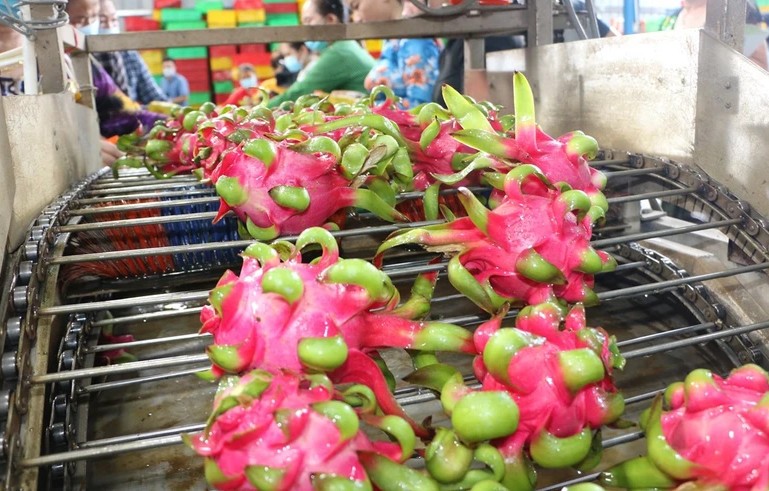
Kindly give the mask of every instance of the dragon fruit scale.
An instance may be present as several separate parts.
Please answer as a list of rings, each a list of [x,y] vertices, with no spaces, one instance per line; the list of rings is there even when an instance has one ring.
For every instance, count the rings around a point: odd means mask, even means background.
[[[460,196],[468,215],[448,223],[396,232],[381,245],[373,262],[381,266],[384,252],[396,246],[412,243],[422,244],[430,250],[455,253],[449,264],[449,279],[456,288],[486,311],[494,314],[506,304],[538,304],[555,297],[574,303],[581,302],[591,304],[597,301],[592,289],[595,273],[614,270],[616,261],[608,253],[594,250],[590,245],[593,222],[603,216],[603,209],[592,204],[584,192],[577,190],[560,191],[551,185],[535,166],[523,165],[513,169],[502,179],[494,182],[504,190],[505,196],[495,209],[489,210],[464,188]]]
[[[756,491],[769,489],[769,373],[755,365],[746,365],[733,370],[725,379],[704,369],[697,369],[688,374],[684,381],[671,384],[663,394],[655,399],[650,409],[642,418],[641,424],[646,434],[647,454],[616,465],[602,474],[602,482],[613,487],[631,489],[651,488],[666,489],[725,489],[737,491]]]
[[[508,489],[525,490],[534,488],[535,476],[531,461],[545,468],[579,467],[584,470],[598,464],[601,452],[600,428],[617,420],[624,410],[624,400],[613,384],[612,371],[625,365],[613,339],[603,329],[586,327],[584,308],[579,304],[566,313],[562,305],[548,303],[524,308],[517,318],[515,328],[501,328],[502,313],[479,327],[473,336],[479,355],[473,366],[482,386],[478,392],[466,386],[459,372],[446,365],[435,364],[424,367],[408,377],[410,381],[440,391],[443,407],[451,416],[452,429],[438,435],[428,447],[425,455],[427,471],[439,482],[452,483],[459,489],[482,478],[496,480]],[[485,462],[490,471],[485,476],[473,471],[470,466],[473,454],[484,447]],[[499,455],[494,454],[486,445],[490,445]]]
[[[214,410],[203,432],[185,437],[186,442],[204,459],[205,475],[209,485],[222,491],[237,490],[293,490],[302,491],[335,489],[370,490],[384,478],[382,468],[387,471],[387,479],[402,483],[420,483],[420,489],[437,489],[426,476],[399,464],[411,456],[416,439],[408,424],[396,417],[378,417],[369,410],[356,410],[344,401],[344,395],[337,392],[325,376],[303,376],[287,371],[270,372],[255,370],[241,377],[231,376],[222,380],[214,404]],[[395,442],[370,440],[361,430],[361,421],[377,427],[394,438]]]
[[[425,315],[437,275],[432,273],[418,277],[410,299],[398,308],[399,294],[388,277],[369,263],[359,259],[339,259],[336,241],[326,230],[315,227],[301,233],[295,247],[283,241],[271,246],[257,242],[244,251],[240,276],[228,270],[211,292],[208,305],[201,311],[202,331],[213,334],[214,344],[207,349],[213,364],[213,375],[234,374],[256,368],[271,370],[286,369],[302,372],[328,372],[335,383],[364,383],[374,390],[384,410],[390,414],[405,415],[390,393],[387,383],[375,360],[366,353],[375,354],[375,348],[392,347],[434,351],[453,351],[474,353],[471,333],[458,326],[438,322],[416,321],[409,318]],[[322,256],[308,264],[301,262],[301,249],[311,244],[321,244]]]

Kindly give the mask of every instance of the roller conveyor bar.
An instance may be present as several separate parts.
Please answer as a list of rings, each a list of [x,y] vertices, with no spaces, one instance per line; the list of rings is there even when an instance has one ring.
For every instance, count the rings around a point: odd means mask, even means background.
[[[190,187],[210,189],[211,188],[198,181],[192,182],[182,182],[172,181],[170,182],[158,182],[155,184],[149,185],[129,186],[112,189],[87,189],[84,191],[84,195],[89,196],[98,196],[112,193],[114,190],[118,190],[123,193],[134,192],[158,191],[179,188],[183,188]]]
[[[192,307],[184,309],[178,309],[126,316],[116,317],[108,319],[92,321],[92,325],[99,327],[110,325],[129,323],[140,321],[161,319],[191,315],[197,315],[202,311],[202,307]]]
[[[192,189],[181,191],[151,192],[147,193],[125,194],[111,195],[107,197],[91,198],[82,198],[73,200],[73,204],[78,206],[112,202],[127,199],[157,199],[183,197],[187,197],[195,195],[205,195],[216,196],[213,188],[205,187],[197,189]]]
[[[40,315],[54,315],[105,310],[116,308],[127,308],[145,305],[153,305],[174,302],[201,301],[208,299],[209,291],[181,292],[151,295],[138,297],[67,305],[60,305],[48,307],[44,307],[39,310]]]
[[[647,199],[661,198],[666,197],[683,195],[696,193],[700,188],[695,186],[696,187],[692,187],[662,191],[634,194],[626,196],[619,196],[608,198],[607,200],[610,205],[644,200]]]
[[[188,206],[204,204],[212,204],[220,202],[218,195],[212,197],[208,197],[172,200],[143,202],[120,205],[87,208],[72,210],[68,213],[73,216],[81,216],[134,211]]]
[[[125,182],[120,182],[123,180],[97,180],[88,188],[92,190],[103,190],[130,187],[137,184],[150,183],[155,183],[164,182],[152,177],[133,177],[135,178],[130,178]],[[198,183],[201,181],[193,176],[181,176],[173,178],[173,182]]]
[[[606,178],[609,179],[621,177],[629,177],[654,174],[659,174],[664,173],[664,169],[660,168],[652,167],[647,167],[649,168],[632,169],[616,171],[602,171]]]
[[[82,442],[77,444],[78,448],[82,449],[103,447],[109,445],[145,440],[151,438],[195,432],[205,429],[205,423],[201,423],[171,428],[145,433],[138,433],[91,441]]]
[[[618,342],[617,345],[620,348],[636,344],[638,344],[663,338],[692,333],[708,329],[714,328],[718,325],[714,322],[708,322],[695,325],[679,328],[638,337]]]
[[[664,351],[695,345],[710,341],[748,333],[764,329],[769,328],[769,321],[765,321],[744,326],[733,328],[726,328],[722,330],[693,337],[669,342],[653,346],[638,349],[622,354],[626,359],[630,359],[649,355]]]
[[[713,229],[741,224],[744,221],[740,218],[731,219],[686,226],[664,230],[659,230],[616,237],[591,241],[591,245],[596,248],[605,247],[643,240],[672,236],[680,234]]]
[[[130,219],[126,219],[71,225],[66,225],[54,227],[54,231],[58,233],[85,232],[109,228],[118,228],[149,225],[186,222],[198,220],[212,220],[219,214],[216,212],[202,212],[183,215],[175,215]]]
[[[644,294],[661,293],[677,287],[697,282],[739,275],[740,274],[765,270],[769,268],[769,262],[765,262],[748,266],[733,268],[728,270],[691,276],[672,280],[667,280],[647,285],[642,285],[598,293],[599,300],[609,300],[617,298]]]
[[[191,369],[165,373],[153,376],[142,377],[91,384],[83,386],[79,390],[83,393],[93,393],[97,392],[124,388],[135,385],[151,382],[160,381],[192,375],[206,371],[209,367],[205,367],[195,368]]]
[[[121,343],[108,344],[98,345],[85,349],[85,353],[97,353],[114,350],[125,349],[130,349],[140,347],[154,346],[159,344],[178,343],[188,341],[210,341],[212,336],[207,333],[198,334],[199,333],[173,336],[162,338],[147,339]]]

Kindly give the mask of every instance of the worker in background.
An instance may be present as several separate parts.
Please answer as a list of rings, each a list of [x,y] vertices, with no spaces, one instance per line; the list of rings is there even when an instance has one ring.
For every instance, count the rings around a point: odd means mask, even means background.
[[[275,107],[285,101],[292,101],[300,96],[318,91],[329,93],[336,90],[365,92],[364,80],[373,67],[375,62],[368,52],[356,41],[342,40],[334,42],[316,41],[304,42],[309,49],[318,53],[318,60],[305,71],[303,78],[295,83],[282,94],[270,100],[268,106]],[[301,18],[304,25],[326,25],[343,23],[345,19],[345,11],[342,0],[306,0],[303,6]]]
[[[683,0],[680,8],[671,15],[664,19],[661,25],[661,30],[673,30],[694,28],[698,29],[704,27],[706,19],[707,0]],[[746,28],[745,43],[743,53],[766,71],[768,67],[767,45],[765,35],[749,36]],[[746,6],[746,24],[754,26],[762,23],[763,20],[759,11],[752,1],[747,1]]]
[[[98,61],[91,57],[92,79],[95,107],[99,122],[100,132],[103,138],[108,138],[133,132],[140,127],[149,128],[153,126],[155,122],[166,118],[166,116],[143,110],[139,104],[131,99],[119,87]],[[65,6],[69,19],[70,25],[85,35],[98,33],[101,21],[100,17],[101,11],[100,0],[69,0]],[[114,145],[105,139],[101,140],[101,153],[103,162],[107,165],[111,164],[121,154]]]
[[[251,106],[258,102],[259,93],[258,80],[254,66],[245,62],[238,67],[238,71],[239,87],[226,99],[225,104],[233,104],[241,106]]]
[[[276,72],[279,86],[289,86],[296,81],[302,80],[317,58],[304,42],[294,42],[292,43],[281,43],[278,50],[280,55],[279,62],[279,66]]]
[[[167,97],[155,81],[146,64],[138,52],[134,50],[128,50],[115,53],[121,58],[126,79],[126,87],[125,91],[130,98],[144,105],[148,104],[154,101],[168,101]],[[120,32],[120,28],[115,5],[112,0],[101,0],[100,28],[99,33],[104,34],[114,34]],[[100,53],[95,56],[103,65],[109,74],[115,79],[115,75],[110,70],[109,65],[102,60],[102,56],[110,53]]]
[[[384,85],[392,89],[396,96],[400,97],[404,107],[412,107],[431,101],[439,70],[440,44],[436,39],[391,39],[385,41],[380,57],[375,66],[365,79],[365,86],[368,91],[379,85]],[[402,19],[404,7],[403,0],[349,0],[351,15],[353,22],[377,22]]]
[[[182,105],[186,104],[188,100],[190,91],[187,79],[182,75],[178,73],[175,61],[170,58],[163,58],[162,70],[163,76],[161,80],[161,89],[168,97],[171,102]]]

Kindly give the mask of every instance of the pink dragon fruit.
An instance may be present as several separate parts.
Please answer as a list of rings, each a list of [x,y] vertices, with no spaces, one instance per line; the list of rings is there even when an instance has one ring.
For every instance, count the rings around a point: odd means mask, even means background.
[[[515,127],[514,136],[502,136],[493,131],[474,129],[466,129],[454,133],[453,137],[468,146],[514,163],[531,164],[537,166],[552,183],[565,183],[572,188],[583,191],[588,194],[594,204],[606,210],[608,205],[604,196],[600,191],[605,186],[606,180],[604,175],[595,169],[589,167],[585,158],[594,156],[598,149],[596,140],[579,131],[572,132],[555,139],[546,134],[536,125],[533,94],[526,78],[520,72],[514,75]]]
[[[473,336],[479,355],[474,364],[476,375],[483,385],[480,392],[469,389],[455,369],[442,365],[431,365],[416,372],[408,379],[440,391],[442,403],[451,416],[453,431],[432,442],[426,453],[427,469],[437,481],[450,484],[491,478],[469,471],[471,448],[481,442],[489,441],[500,457],[485,458],[495,478],[508,489],[524,490],[532,488],[535,476],[529,464],[529,457],[541,467],[556,468],[575,466],[590,468],[600,461],[600,434],[593,431],[618,419],[624,410],[624,400],[612,383],[612,371],[625,365],[613,339],[603,329],[586,327],[584,308],[578,304],[564,316],[562,307],[554,304],[543,304],[523,309],[516,320],[516,328],[501,328],[503,313],[480,326]],[[488,448],[483,447],[488,455],[494,455]]]
[[[670,489],[679,486],[683,489],[725,489],[737,491],[755,491],[769,489],[769,374],[757,365],[746,365],[732,371],[725,379],[704,369],[693,370],[684,380],[668,387],[663,397],[657,397],[641,422],[646,434],[647,455],[624,462],[610,469],[601,476],[605,484],[615,487],[633,489],[647,488]]]
[[[340,162],[343,158],[337,143],[327,137],[317,137],[295,145],[287,139],[277,143],[265,138],[250,140],[240,147],[230,150],[211,174],[211,178],[221,199],[220,211],[217,220],[232,209],[241,220],[246,223],[249,232],[255,239],[270,240],[282,234],[298,233],[309,227],[323,225],[334,213],[343,208],[353,206],[364,208],[387,220],[406,220],[403,216],[370,190],[352,188],[350,180],[342,175]]]
[[[506,196],[494,210],[489,211],[467,189],[462,189],[462,200],[469,216],[448,223],[395,233],[381,245],[374,260],[380,266],[385,250],[402,244],[415,243],[426,245],[431,250],[457,253],[449,262],[449,279],[455,287],[488,312],[495,313],[506,304],[539,304],[556,297],[572,302],[596,303],[596,298],[592,289],[595,273],[614,269],[616,262],[608,253],[594,250],[589,244],[593,222],[603,216],[603,209],[592,204],[585,193],[577,190],[560,192],[551,186],[535,166],[523,165],[509,171],[502,184]]]
[[[287,371],[268,372],[257,370],[243,376],[223,378],[216,397],[213,412],[204,431],[185,439],[196,452],[205,458],[205,476],[210,485],[222,491],[237,490],[304,490],[347,489],[372,490],[372,485],[385,479],[407,485],[420,483],[419,489],[436,489],[427,477],[400,464],[411,456],[415,442],[414,434],[404,421],[392,416],[383,418],[364,411],[359,414],[349,405],[341,401],[326,376],[303,377]],[[392,435],[398,443],[372,441],[360,429],[360,419]]]
[[[253,368],[329,372],[336,383],[353,382],[365,383],[375,390],[384,409],[395,414],[403,414],[392,396],[387,394],[387,384],[375,361],[364,354],[378,347],[395,347],[425,350],[448,350],[475,353],[469,331],[450,324],[409,320],[426,314],[436,275],[418,277],[411,299],[398,308],[399,295],[387,276],[369,263],[359,259],[339,259],[336,243],[329,233],[319,228],[311,228],[301,234],[295,248],[286,243],[276,243],[273,247],[260,243],[252,244],[243,254],[243,266],[239,277],[229,270],[210,294],[210,304],[201,313],[202,331],[213,334],[214,343],[208,350],[216,377],[226,373],[239,373]],[[301,263],[300,249],[315,242],[323,247],[322,256],[309,264]],[[283,262],[278,251],[290,252]]]

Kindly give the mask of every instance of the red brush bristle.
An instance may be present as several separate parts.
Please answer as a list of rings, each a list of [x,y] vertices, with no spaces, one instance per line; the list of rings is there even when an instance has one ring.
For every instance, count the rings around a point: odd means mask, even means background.
[[[79,233],[72,241],[66,254],[74,255],[170,246],[170,243],[163,225],[142,225],[100,229]],[[174,270],[174,263],[171,255],[162,255],[104,261],[83,262],[63,267],[61,275],[63,286],[89,277],[114,278],[136,277],[163,273]],[[160,217],[161,213],[158,208],[121,213],[108,213],[95,215],[88,222],[94,223],[152,217]],[[110,206],[146,202],[153,200],[120,200],[102,203],[96,206]]]

